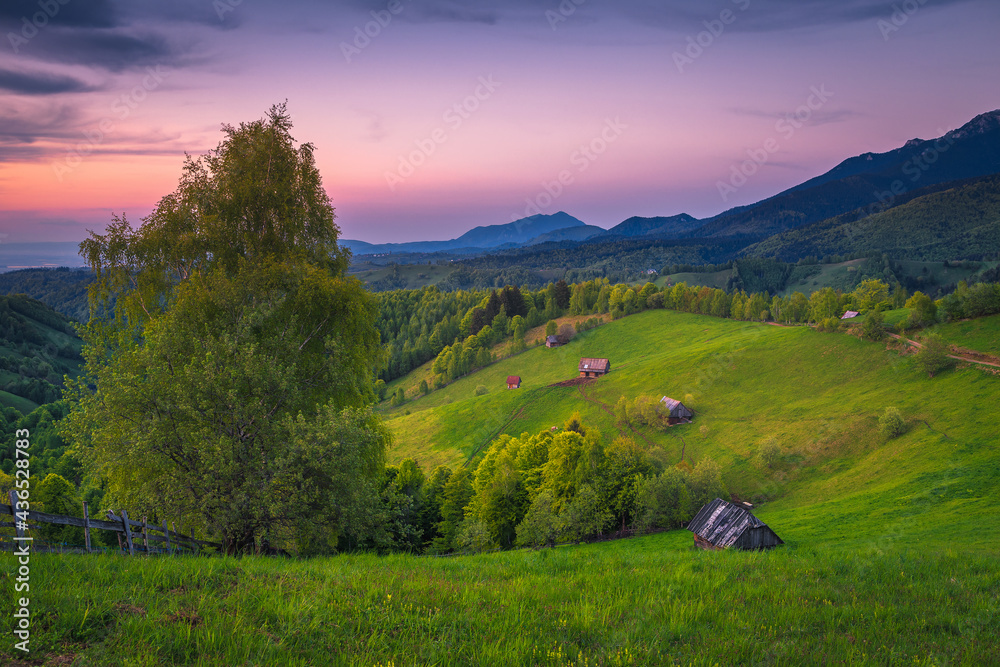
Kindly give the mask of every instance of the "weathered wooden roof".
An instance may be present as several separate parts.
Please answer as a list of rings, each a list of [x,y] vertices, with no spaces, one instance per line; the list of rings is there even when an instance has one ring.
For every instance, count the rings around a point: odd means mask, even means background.
[[[849,319],[857,317],[860,313],[856,311],[847,310],[841,318],[842,319]]]
[[[692,411],[681,403],[680,401],[666,396],[663,396],[660,401],[668,410],[671,417],[689,418],[693,416]]]
[[[688,525],[686,529],[719,547],[725,548],[733,545],[747,529],[767,528],[766,524],[762,522],[748,510],[718,498],[704,505]],[[777,542],[781,543],[780,537]]]
[[[610,366],[610,363],[608,359],[596,358],[581,358],[579,365],[579,371],[602,372],[607,372]]]
[[[549,343],[557,343],[559,338],[555,335],[551,335],[547,337],[546,341]]]
[[[507,376],[507,384],[518,384],[522,381],[521,380],[520,376]]]

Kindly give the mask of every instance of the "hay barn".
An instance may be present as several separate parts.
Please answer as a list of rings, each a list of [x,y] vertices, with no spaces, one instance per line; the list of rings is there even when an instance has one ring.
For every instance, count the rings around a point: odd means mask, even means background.
[[[610,362],[608,359],[596,358],[581,358],[579,365],[579,377],[598,377],[610,372]]]
[[[521,384],[521,380],[520,376],[507,376],[507,389],[515,389],[519,388]]]
[[[668,413],[668,423],[672,425],[680,423],[689,423],[693,417],[693,412],[678,400],[663,395],[660,401],[660,403]]]
[[[704,506],[688,524],[687,529],[693,533],[695,545],[701,548],[718,550],[728,548],[743,550],[758,550],[771,548],[784,543],[773,530],[754,516],[747,508],[717,498]]]

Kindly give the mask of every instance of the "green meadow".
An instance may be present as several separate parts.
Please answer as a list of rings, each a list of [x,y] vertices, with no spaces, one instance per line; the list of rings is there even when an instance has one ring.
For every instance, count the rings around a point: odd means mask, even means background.
[[[1000,378],[980,366],[962,365],[930,379],[910,357],[846,334],[741,322],[659,310],[642,313],[586,331],[561,349],[534,348],[384,413],[396,440],[390,459],[416,458],[426,470],[439,463],[475,465],[475,456],[499,433],[519,434],[560,426],[575,411],[608,442],[622,435],[632,436],[663,464],[694,464],[708,456],[721,464],[728,490],[756,503],[756,512],[786,543],[768,553],[700,552],[684,530],[603,543],[448,557],[349,555],[311,559],[38,555],[31,557],[32,654],[14,651],[12,637],[0,649],[0,663],[15,665],[788,665],[811,664],[1000,665],[1000,422]],[[696,412],[694,423],[659,430],[618,425],[607,410],[622,396],[678,397]],[[1000,317],[937,327],[948,339],[996,343]],[[609,357],[612,373],[581,388],[549,386],[575,377],[580,356]],[[890,440],[878,429],[878,418],[890,405],[901,410],[906,432]],[[768,469],[752,466],[753,453],[765,441],[777,442],[782,454]],[[15,560],[7,553],[0,557],[6,606],[12,608]],[[522,389],[506,390],[506,375],[521,375]]]

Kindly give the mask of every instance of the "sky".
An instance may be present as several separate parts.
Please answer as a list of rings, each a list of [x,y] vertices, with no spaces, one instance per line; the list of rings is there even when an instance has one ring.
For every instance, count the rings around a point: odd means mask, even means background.
[[[272,105],[287,100],[296,140],[311,142],[344,238],[381,242],[448,239],[478,225],[501,224],[532,214],[565,211],[587,223],[608,228],[629,217],[686,213],[702,218],[770,196],[865,152],[885,152],[914,138],[933,139],[1000,105],[997,73],[1000,69],[1000,4],[994,0],[536,0],[348,0],[344,2],[236,0],[4,0],[0,11],[0,243],[81,240],[122,213],[136,225],[177,185],[185,154],[200,155],[220,143],[222,125],[262,118]],[[750,178],[732,177],[742,166]]]

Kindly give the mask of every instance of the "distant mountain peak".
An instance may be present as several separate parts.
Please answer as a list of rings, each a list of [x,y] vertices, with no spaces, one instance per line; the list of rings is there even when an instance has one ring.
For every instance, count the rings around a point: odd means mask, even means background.
[[[946,134],[945,137],[955,140],[964,139],[982,135],[1000,129],[1000,109],[978,115],[960,128]]]

